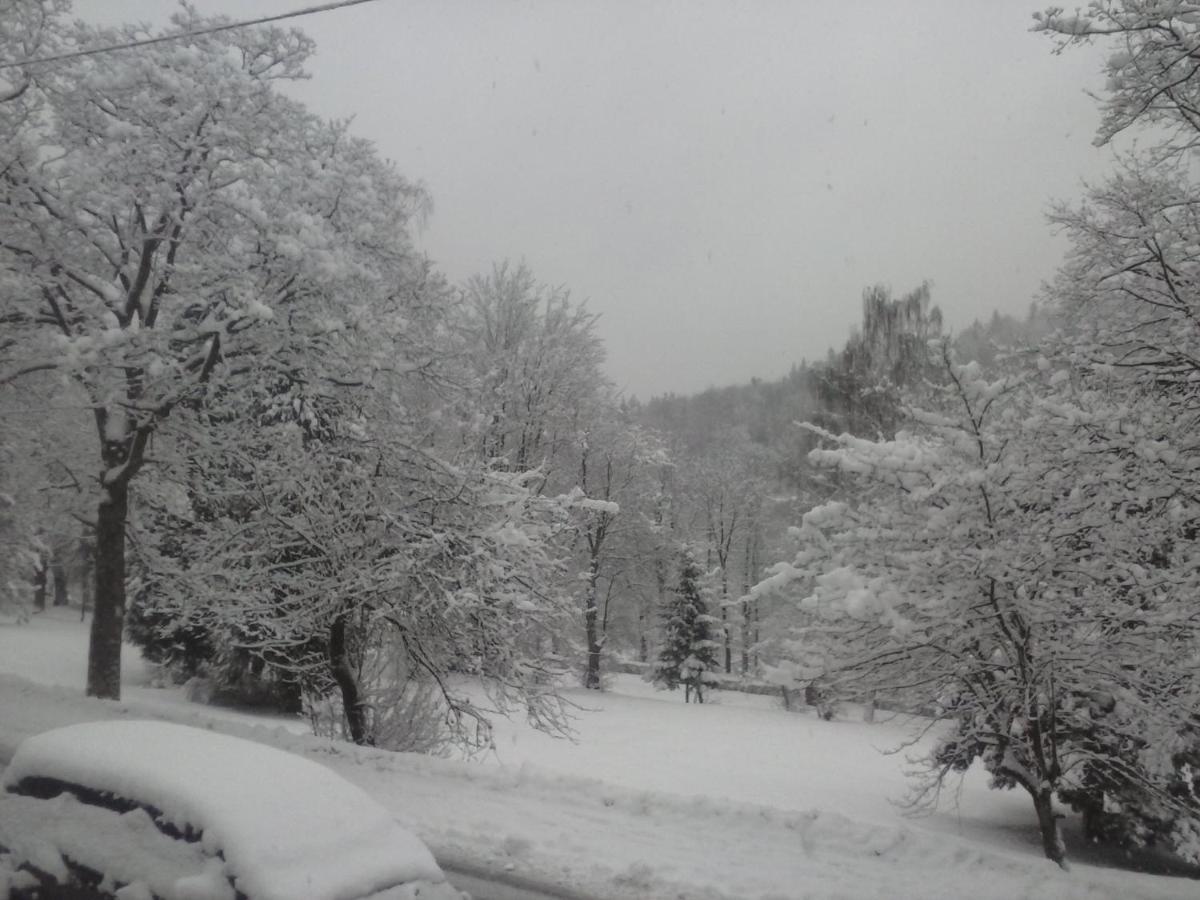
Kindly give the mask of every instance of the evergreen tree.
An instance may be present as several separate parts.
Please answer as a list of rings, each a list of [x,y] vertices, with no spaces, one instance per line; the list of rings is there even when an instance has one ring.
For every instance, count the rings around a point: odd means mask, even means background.
[[[685,686],[685,702],[690,702],[693,692],[697,703],[703,703],[703,686],[715,682],[719,665],[718,654],[722,629],[717,619],[708,613],[706,578],[690,547],[684,547],[681,556],[678,586],[668,595],[663,613],[664,637],[653,677],[654,682],[673,690],[681,684]]]

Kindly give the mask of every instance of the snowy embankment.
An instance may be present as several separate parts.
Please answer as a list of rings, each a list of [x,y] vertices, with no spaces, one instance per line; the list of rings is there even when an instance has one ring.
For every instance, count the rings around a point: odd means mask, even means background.
[[[903,794],[903,755],[883,755],[907,734],[902,723],[825,722],[771,708],[768,698],[720,695],[716,704],[687,708],[673,695],[658,694],[634,681],[618,681],[625,694],[577,694],[579,743],[553,740],[514,723],[502,723],[495,753],[474,761],[447,760],[370,750],[306,736],[301,722],[220,711],[184,702],[177,690],[151,688],[144,668],[130,652],[124,701],[115,703],[82,698],[86,633],[79,623],[47,615],[26,626],[0,625],[0,673],[0,705],[0,756],[6,756],[23,737],[64,723],[113,717],[166,718],[247,737],[317,759],[364,788],[428,843],[440,860],[513,873],[599,897],[707,900],[810,898],[1154,898],[1195,897],[1197,882],[1079,864],[1065,874],[1041,858],[1022,797],[988,791],[974,778],[963,784],[959,808],[910,822],[889,802]]]

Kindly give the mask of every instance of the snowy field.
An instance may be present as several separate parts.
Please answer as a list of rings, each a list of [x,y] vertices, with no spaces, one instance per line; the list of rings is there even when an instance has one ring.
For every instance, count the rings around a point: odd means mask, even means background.
[[[189,703],[178,689],[151,688],[151,675],[131,648],[126,655],[124,701],[116,703],[84,699],[86,627],[74,617],[50,611],[26,625],[0,625],[0,757],[27,735],[68,722],[118,717],[169,719],[216,729],[289,749],[327,764],[386,804],[450,866],[462,862],[521,875],[597,898],[663,900],[783,900],[787,898],[1137,898],[1169,900],[1200,895],[1197,881],[1114,869],[1074,840],[1072,872],[1063,873],[1041,857],[1029,802],[1020,793],[987,791],[985,777],[969,777],[932,817],[907,819],[894,803],[905,794],[905,753],[885,753],[902,745],[913,725],[897,718],[872,724],[853,721],[825,722],[808,713],[784,713],[771,698],[723,693],[704,706],[684,706],[680,694],[660,693],[630,676],[618,677],[609,693],[570,692],[579,707],[576,742],[550,738],[515,722],[499,722],[495,752],[467,762],[372,751],[310,737],[300,720],[246,714]]]

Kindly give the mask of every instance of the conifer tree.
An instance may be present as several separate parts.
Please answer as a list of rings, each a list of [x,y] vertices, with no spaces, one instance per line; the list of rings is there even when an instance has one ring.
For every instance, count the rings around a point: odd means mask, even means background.
[[[681,684],[685,687],[685,702],[690,702],[694,694],[697,703],[703,703],[703,687],[715,681],[719,666],[718,653],[722,628],[717,619],[708,613],[706,576],[689,546],[682,549],[677,586],[669,593],[663,611],[664,637],[653,677],[654,682],[673,690]]]

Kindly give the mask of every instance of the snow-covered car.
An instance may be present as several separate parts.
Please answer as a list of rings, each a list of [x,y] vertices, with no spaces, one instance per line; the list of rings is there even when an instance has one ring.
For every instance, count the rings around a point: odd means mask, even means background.
[[[0,783],[0,897],[24,900],[113,898],[131,900],[457,900],[466,897],[451,886],[427,847],[366,793],[315,761],[261,744],[197,728],[153,721],[107,721],[73,725],[30,737],[19,746]]]

